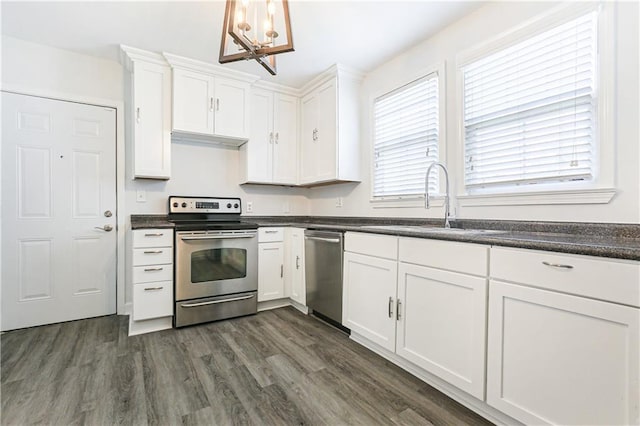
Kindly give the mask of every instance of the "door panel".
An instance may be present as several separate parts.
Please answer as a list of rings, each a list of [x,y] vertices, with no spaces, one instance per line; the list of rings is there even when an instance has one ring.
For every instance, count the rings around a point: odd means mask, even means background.
[[[248,123],[249,107],[249,84],[237,81],[220,78],[215,78],[215,134],[217,135],[244,139],[248,137],[249,129]]]
[[[173,79],[174,83],[173,92],[173,129],[190,132],[205,134],[214,134],[214,101],[213,97],[214,89],[214,82],[213,77],[208,75],[190,71],[178,69],[173,69]]]
[[[298,102],[296,97],[280,94],[276,94],[274,102],[274,144],[273,177],[274,183],[289,184],[296,184],[297,178],[297,148],[298,144],[297,131],[297,118]]]
[[[104,217],[105,210],[116,211],[115,176],[115,109],[7,93],[2,93],[2,233],[2,329],[6,330],[116,313],[116,233],[94,228],[108,225],[115,229],[116,216]]]
[[[318,99],[316,94],[312,93],[301,100],[301,114],[300,151],[301,160],[299,174],[301,184],[309,183],[315,181],[316,171],[316,148],[315,131],[318,125]]]
[[[330,81],[318,90],[318,130],[316,148],[316,180],[319,181],[331,180],[337,178],[337,123],[337,89],[335,81]]]
[[[276,242],[272,243],[262,243],[258,244],[259,248],[258,259],[259,268],[258,277],[258,302],[277,299],[284,297],[284,281],[283,277],[284,259],[284,246],[282,242]]]
[[[268,91],[255,89],[251,94],[250,119],[251,127],[249,141],[244,149],[248,149],[247,156],[247,180],[253,182],[272,182],[273,144],[273,93]]]

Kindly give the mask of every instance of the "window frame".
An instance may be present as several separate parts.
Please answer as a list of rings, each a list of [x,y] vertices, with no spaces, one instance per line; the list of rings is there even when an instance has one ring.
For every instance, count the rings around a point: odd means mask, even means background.
[[[461,183],[457,195],[460,206],[521,205],[560,204],[598,204],[610,202],[615,194],[615,154],[617,142],[615,138],[614,94],[615,86],[615,54],[617,42],[612,46],[606,45],[607,41],[615,40],[615,4],[566,4],[559,6],[485,42],[475,46],[456,55],[456,109],[458,139],[461,156],[457,159],[460,166],[456,173],[456,180]],[[514,45],[593,11],[597,11],[597,45],[596,80],[597,95],[595,108],[596,122],[594,157],[595,164],[593,180],[545,183],[530,185],[479,188],[467,189],[465,180],[464,165],[466,145],[464,123],[464,89],[463,68],[468,64]]]
[[[405,195],[377,197],[374,194],[375,162],[375,130],[374,111],[376,99],[382,96],[420,79],[436,74],[438,81],[438,161],[445,161],[447,148],[446,143],[446,76],[445,62],[440,62],[398,79],[390,81],[371,93],[368,103],[369,120],[370,150],[369,156],[370,196],[370,202],[373,208],[385,208],[396,207],[401,208],[424,207],[424,195]],[[432,204],[437,207],[444,205],[443,184],[443,179],[439,179],[439,193],[434,195]]]

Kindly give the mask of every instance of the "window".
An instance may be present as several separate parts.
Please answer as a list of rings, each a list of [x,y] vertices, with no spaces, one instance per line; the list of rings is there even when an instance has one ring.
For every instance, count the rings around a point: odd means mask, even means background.
[[[495,191],[526,184],[563,183],[566,187],[568,182],[594,180],[597,168],[596,122],[597,88],[596,84],[597,48],[597,13],[592,12],[571,21],[468,64],[462,67],[463,91],[465,166],[465,185],[468,191],[488,188]]]
[[[438,77],[437,73],[432,73],[375,99],[373,108],[374,130],[374,151],[373,196],[378,199],[410,197],[425,194],[425,173],[429,164],[438,160],[439,126]],[[430,180],[430,191],[438,192],[437,173],[433,173]]]

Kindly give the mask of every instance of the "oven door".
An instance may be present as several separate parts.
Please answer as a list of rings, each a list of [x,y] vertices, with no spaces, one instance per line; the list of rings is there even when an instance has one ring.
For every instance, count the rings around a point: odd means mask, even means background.
[[[257,260],[258,256],[257,233],[254,229],[240,231],[181,231],[176,233],[176,300],[185,300],[253,291],[257,291]]]

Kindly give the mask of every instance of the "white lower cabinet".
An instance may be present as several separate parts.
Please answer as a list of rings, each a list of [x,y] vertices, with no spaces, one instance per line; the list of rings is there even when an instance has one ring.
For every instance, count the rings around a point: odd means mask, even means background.
[[[398,299],[396,353],[402,357],[479,399],[484,399],[485,367],[485,354],[487,277],[478,277],[400,262],[398,278]]]
[[[347,233],[345,237],[343,324],[357,334],[472,395],[480,399],[484,399],[487,276],[486,271],[488,247],[461,243]],[[477,276],[444,270],[450,265],[449,259],[461,251],[470,257],[469,264],[485,265],[473,271]],[[424,264],[402,262],[406,259]]]
[[[287,228],[285,233],[287,258],[286,257],[285,276],[285,286],[289,291],[288,296],[294,301],[302,305],[306,305],[306,293],[304,264],[305,260],[304,255],[304,229],[300,228]]]
[[[629,425],[640,423],[639,364],[640,309],[564,294],[492,280],[490,284],[487,401],[493,407],[527,424]]]
[[[395,351],[395,336],[396,332],[395,309],[397,270],[397,261],[355,253],[344,252],[343,325],[373,342],[390,351]],[[350,238],[348,233],[346,238]]]
[[[173,229],[140,229],[132,231],[133,263],[131,272],[133,287],[133,300],[132,317],[133,321],[139,321],[173,316]]]
[[[260,302],[277,299],[285,297],[284,278],[284,233],[283,228],[260,228],[258,232],[258,301]]]

